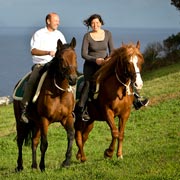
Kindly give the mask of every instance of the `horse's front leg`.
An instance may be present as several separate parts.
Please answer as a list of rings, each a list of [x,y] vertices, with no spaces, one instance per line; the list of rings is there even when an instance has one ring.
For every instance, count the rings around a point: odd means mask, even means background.
[[[37,147],[39,143],[40,135],[40,129],[39,128],[35,128],[33,135],[32,142],[32,163],[31,167],[34,169],[37,169],[37,162],[36,153]]]
[[[123,159],[123,155],[122,150],[123,145],[124,133],[126,122],[128,118],[129,117],[124,117],[122,115],[121,120],[119,116],[119,131],[118,142],[117,153],[117,157],[121,159]]]
[[[63,124],[63,125],[66,130],[67,134],[67,138],[68,142],[67,147],[65,158],[65,159],[62,164],[62,167],[66,167],[70,165],[71,161],[72,153],[72,147],[74,139],[75,132],[74,129],[74,119],[72,115],[70,115],[70,116],[66,122],[66,124]]]
[[[109,148],[105,150],[104,154],[104,158],[105,157],[111,158],[113,155],[115,149],[116,141],[117,137],[118,139],[118,129],[116,127],[114,120],[114,113],[110,110],[108,110],[107,113],[107,122],[111,130],[111,134],[112,138]]]

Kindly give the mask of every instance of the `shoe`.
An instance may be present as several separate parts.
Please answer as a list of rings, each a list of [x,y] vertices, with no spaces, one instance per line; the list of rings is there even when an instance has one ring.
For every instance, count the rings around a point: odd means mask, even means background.
[[[82,115],[82,120],[85,121],[89,121],[90,119],[90,117],[87,111],[85,110]]]
[[[22,113],[21,118],[21,122],[28,123],[29,123],[29,122],[28,118],[27,118],[25,113]]]
[[[147,99],[141,100],[137,99],[137,101],[132,104],[134,104],[134,108],[137,110],[141,108],[143,106],[147,106],[149,102],[149,100]]]
[[[22,112],[20,121],[25,123],[29,123],[29,121],[27,117],[26,108],[27,110],[27,105],[24,105],[22,109]]]

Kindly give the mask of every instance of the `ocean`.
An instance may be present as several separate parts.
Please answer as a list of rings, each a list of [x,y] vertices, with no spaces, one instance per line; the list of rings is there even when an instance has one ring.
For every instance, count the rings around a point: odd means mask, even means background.
[[[4,27],[3,29],[1,26],[0,33],[0,54],[1,58],[0,63],[0,96],[12,96],[13,89],[17,82],[28,72],[29,72],[32,65],[32,61],[30,51],[30,39],[32,35],[35,31],[39,29],[39,27],[12,27],[8,28]],[[131,42],[135,43],[139,40],[141,44],[141,52],[143,52],[149,43],[160,42],[167,38],[171,35],[179,32],[179,28],[153,28],[149,29],[143,28],[126,28],[108,27],[104,27],[112,32],[115,48],[121,47],[122,42],[126,43]],[[78,71],[82,72],[84,60],[81,57],[80,52],[81,48],[81,44],[83,36],[88,30],[84,27],[61,27],[60,29],[66,37],[67,42],[71,41],[72,37],[75,37],[77,41],[76,50],[78,58]]]

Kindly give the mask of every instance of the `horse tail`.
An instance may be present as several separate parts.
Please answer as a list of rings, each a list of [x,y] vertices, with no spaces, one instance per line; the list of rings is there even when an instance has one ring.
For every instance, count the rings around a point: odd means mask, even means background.
[[[30,125],[29,129],[28,127],[27,129],[27,133],[24,140],[24,145],[27,146],[31,146],[32,142],[32,134],[33,130],[32,132],[33,126]]]

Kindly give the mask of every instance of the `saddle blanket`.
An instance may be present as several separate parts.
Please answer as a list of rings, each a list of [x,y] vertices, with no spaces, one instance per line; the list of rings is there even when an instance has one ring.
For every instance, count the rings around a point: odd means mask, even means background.
[[[22,100],[22,99],[24,92],[26,84],[29,79],[31,72],[28,72],[18,83],[13,92],[13,99],[18,100]],[[42,75],[40,80],[35,94],[32,101],[33,103],[36,102],[37,99],[40,93],[41,88],[47,74],[47,71],[42,74],[44,75]]]
[[[18,100],[22,100],[26,84],[29,79],[29,77],[31,73],[32,72],[28,72],[18,83],[13,92],[13,99]],[[78,79],[77,84],[73,87],[74,91],[73,92],[75,96],[74,96],[76,100],[79,100],[80,96],[84,83],[84,76],[82,75],[78,77]],[[44,73],[41,78],[39,83],[35,94],[32,100],[33,103],[36,102],[37,99],[40,93],[41,88],[47,74],[47,72],[44,72]]]

